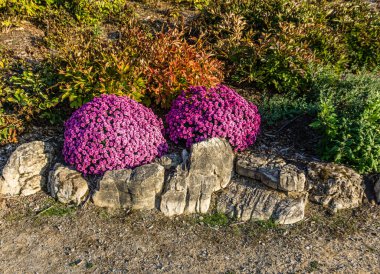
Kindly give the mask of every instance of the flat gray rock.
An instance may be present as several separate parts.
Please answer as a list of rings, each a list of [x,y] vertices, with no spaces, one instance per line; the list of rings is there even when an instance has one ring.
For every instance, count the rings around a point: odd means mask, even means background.
[[[304,192],[306,185],[306,177],[303,171],[297,168],[295,165],[289,164],[282,158],[271,155],[264,155],[252,154],[247,158],[239,158],[236,164],[236,171],[239,175],[254,179],[274,189],[289,192]]]
[[[2,172],[2,178],[0,181],[0,194],[13,196],[16,195],[23,195],[25,196],[33,194],[41,190],[46,185],[47,175],[47,171],[54,157],[54,149],[50,144],[40,141],[33,141],[33,142],[22,144],[12,153],[5,166]]]
[[[232,181],[230,185],[217,196],[217,211],[226,214],[232,218],[236,218],[242,221],[257,220],[267,220],[272,219],[276,222],[282,224],[290,224],[298,222],[304,218],[305,208],[307,201],[307,193],[298,193],[294,196],[287,195],[284,193],[276,191],[254,180],[243,178],[239,178]]]
[[[48,189],[49,193],[60,202],[66,204],[73,203],[78,205],[85,199],[87,194],[89,190],[87,182],[79,172],[75,170],[69,168],[61,164],[56,164],[53,169],[49,174]]]

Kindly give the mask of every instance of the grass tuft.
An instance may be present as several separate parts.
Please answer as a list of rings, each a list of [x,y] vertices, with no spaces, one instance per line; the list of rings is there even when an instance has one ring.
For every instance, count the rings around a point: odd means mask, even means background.
[[[203,223],[211,227],[225,227],[229,225],[229,219],[225,214],[221,213],[214,213],[212,214],[203,216],[203,220],[201,220]]]
[[[41,211],[37,214],[37,216],[42,217],[53,217],[55,216],[62,217],[66,216],[71,215],[75,212],[77,208],[73,206],[68,206],[63,204],[57,203],[54,204]]]

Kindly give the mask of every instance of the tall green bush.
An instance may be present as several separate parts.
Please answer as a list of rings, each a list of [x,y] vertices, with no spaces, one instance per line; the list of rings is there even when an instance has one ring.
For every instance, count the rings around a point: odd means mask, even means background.
[[[229,70],[228,75],[234,82],[252,85],[261,89],[282,92],[294,91],[299,92],[306,92],[309,88],[314,75],[314,67],[327,66],[332,67],[338,73],[348,70],[355,72],[364,67],[370,71],[380,63],[380,11],[365,0],[302,0],[298,1],[288,0],[217,0],[204,7],[201,18],[195,22],[195,26],[208,37],[216,53],[227,62]]]
[[[352,165],[360,172],[380,172],[380,75],[373,73],[361,73],[357,75],[349,74],[338,77],[331,73],[323,73],[317,80],[314,85],[314,89],[320,92],[319,105],[319,112],[317,121],[311,125],[320,129],[324,137],[320,146],[323,157],[323,159]]]

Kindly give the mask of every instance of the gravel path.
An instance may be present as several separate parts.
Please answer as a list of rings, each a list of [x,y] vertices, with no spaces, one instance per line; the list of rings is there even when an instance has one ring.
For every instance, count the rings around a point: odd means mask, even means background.
[[[307,272],[334,273],[379,273],[380,265],[380,206],[366,204],[360,209],[344,211],[332,217],[315,205],[310,205],[307,218],[299,224],[287,226],[277,226],[270,222],[260,222],[244,224],[233,222],[221,227],[211,226],[199,215],[170,219],[156,212],[108,212],[88,204],[85,208],[77,210],[58,205],[43,192],[30,197],[6,199],[0,200],[0,273],[170,273],[303,273]]]

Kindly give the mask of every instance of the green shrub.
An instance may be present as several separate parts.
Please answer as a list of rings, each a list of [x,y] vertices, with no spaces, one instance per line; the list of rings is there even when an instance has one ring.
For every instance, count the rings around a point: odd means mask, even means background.
[[[324,136],[321,145],[321,150],[324,160],[332,160],[339,163],[345,163],[353,166],[360,172],[364,173],[369,172],[380,172],[380,75],[373,73],[361,73],[357,75],[350,74],[344,75],[340,78],[331,73],[324,73],[315,82],[314,89],[320,92],[318,120],[312,126],[320,129]]]
[[[127,8],[125,0],[90,0],[92,1],[84,0],[0,0],[0,14],[11,15],[16,15],[41,18],[45,18],[47,14],[58,14],[64,11],[71,15],[76,20],[83,23],[93,25],[105,20],[110,17],[114,16],[121,15],[125,12]]]
[[[91,24],[95,24],[99,21],[102,21],[110,17],[118,15],[124,12],[126,8],[126,0],[111,0],[113,1],[105,0],[94,0],[90,1],[86,0],[55,0],[61,3],[78,21]]]
[[[263,99],[260,105],[260,112],[263,118],[263,121],[269,125],[273,125],[280,121],[287,119],[291,119],[304,114],[315,114],[317,109],[316,105],[313,101],[309,99],[304,96],[300,96],[294,93],[290,93],[286,95],[280,94],[275,94],[271,96],[264,94]]]
[[[57,43],[61,65],[59,71],[60,78],[59,83],[61,94],[61,100],[68,99],[72,108],[78,108],[84,103],[103,93],[122,95],[129,95],[140,102],[142,97],[141,91],[145,86],[145,82],[140,76],[141,72],[137,68],[137,63],[139,58],[138,43],[144,43],[142,39],[146,38],[143,33],[134,29],[128,30],[128,37],[125,44],[118,41],[105,41],[86,30],[81,31],[75,37],[66,32],[58,33],[58,39]]]
[[[42,63],[38,65],[29,64],[21,60],[17,60],[12,63],[10,68],[2,75],[0,73],[0,77],[5,84],[0,93],[0,101],[4,106],[4,108],[12,110],[15,115],[24,117],[24,119],[29,120],[37,113],[51,108],[55,106],[59,103],[59,98],[56,92],[52,88],[57,80],[54,69],[50,68],[48,63]]]
[[[56,106],[59,102],[59,95],[55,85],[58,79],[56,71],[53,64],[47,60],[46,62],[35,64],[29,63],[20,59],[16,59],[11,56],[11,53],[4,50],[0,50],[2,58],[0,61],[0,144],[3,144],[17,141],[17,135],[22,132],[27,122],[35,118],[39,118],[42,116],[49,119],[52,123],[55,120],[57,115],[49,112],[50,109]]]
[[[25,15],[30,16],[36,15],[43,7],[41,4],[41,1],[27,0],[0,0],[0,12],[6,14],[6,13],[14,15],[15,14],[21,14]]]
[[[314,68],[318,66],[332,66],[337,73],[349,70],[354,72],[363,67],[370,70],[377,66],[380,62],[380,11],[370,5],[368,0],[302,0],[298,1],[286,0],[269,0],[265,1],[257,0],[217,0],[204,7],[202,15],[195,23],[195,27],[207,36],[215,51],[227,64],[229,78],[235,82],[253,85],[260,89],[272,91],[284,92],[293,91],[304,93],[310,88],[314,73]]]

